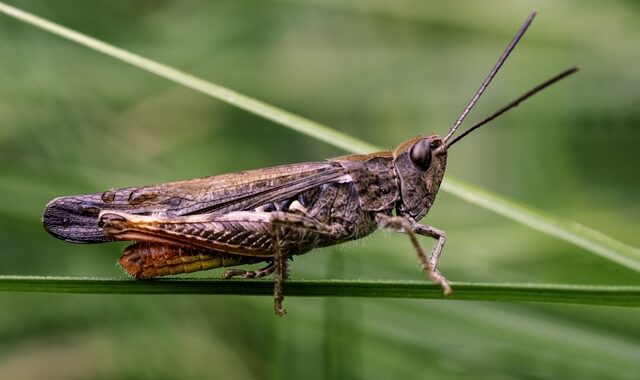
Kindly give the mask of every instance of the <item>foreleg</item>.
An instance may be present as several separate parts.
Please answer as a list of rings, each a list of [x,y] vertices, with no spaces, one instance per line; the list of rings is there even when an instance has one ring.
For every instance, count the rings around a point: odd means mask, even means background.
[[[444,295],[451,295],[451,288],[446,279],[437,269],[437,265],[446,240],[445,232],[433,227],[419,224],[415,220],[405,217],[399,216],[391,217],[383,214],[379,214],[375,217],[380,228],[390,228],[400,232],[406,233],[415,249],[422,269],[431,280],[442,287]],[[430,237],[437,240],[432,252],[431,256],[428,260],[417,239],[416,234]]]

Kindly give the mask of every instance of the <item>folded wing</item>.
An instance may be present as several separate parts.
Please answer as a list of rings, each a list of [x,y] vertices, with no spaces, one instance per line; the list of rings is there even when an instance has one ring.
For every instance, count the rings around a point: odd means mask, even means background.
[[[98,215],[105,210],[121,211],[138,215],[176,216],[251,210],[268,203],[289,198],[308,189],[327,183],[338,181],[344,182],[349,180],[344,170],[339,164],[330,162],[311,162],[246,171],[149,186],[123,188],[99,193],[54,198],[46,207],[43,216],[43,225],[50,234],[65,241],[77,243],[98,243],[108,241],[98,223]]]

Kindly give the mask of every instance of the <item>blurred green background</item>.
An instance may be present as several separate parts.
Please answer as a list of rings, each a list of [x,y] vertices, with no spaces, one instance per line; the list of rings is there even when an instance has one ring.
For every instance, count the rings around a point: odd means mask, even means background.
[[[443,133],[461,110],[528,13],[535,8],[540,14],[470,118],[477,120],[530,87],[572,65],[582,65],[582,71],[457,144],[450,153],[448,173],[569,220],[588,225],[631,245],[640,246],[640,180],[638,173],[640,134],[640,7],[636,1],[320,1],[12,1],[8,2],[64,25],[328,125],[375,144],[391,148],[408,137],[427,132]],[[14,379],[335,378],[467,379],[471,376],[496,379],[637,379],[640,375],[640,311],[631,308],[400,300],[286,298],[287,317],[274,316],[271,297],[48,295],[0,293],[0,378]],[[123,244],[73,246],[48,236],[39,223],[44,204],[55,197],[296,162],[321,160],[344,152],[2,15],[0,28],[0,274],[98,276],[124,276],[115,263]],[[424,222],[447,230],[448,242],[439,268],[450,280],[594,284],[640,284],[639,274],[443,193]],[[362,241],[301,256],[292,264],[292,278],[423,279],[407,238],[382,232]],[[222,271],[210,271],[201,275],[218,277]]]

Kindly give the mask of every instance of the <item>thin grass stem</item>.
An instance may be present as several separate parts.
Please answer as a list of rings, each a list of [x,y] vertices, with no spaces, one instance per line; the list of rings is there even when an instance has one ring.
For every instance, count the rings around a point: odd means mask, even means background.
[[[294,280],[284,283],[286,297],[357,297],[380,298],[441,299],[466,301],[519,302],[535,302],[636,307],[640,306],[640,286],[614,286],[535,284],[452,282],[453,294],[448,297],[443,296],[441,287],[430,283],[413,281],[317,280]],[[180,294],[221,295],[244,295],[248,296],[273,295],[273,282],[262,280],[240,280],[190,279],[184,278],[141,281],[117,278],[57,277],[22,276],[0,276],[0,291],[38,293],[103,294]]]

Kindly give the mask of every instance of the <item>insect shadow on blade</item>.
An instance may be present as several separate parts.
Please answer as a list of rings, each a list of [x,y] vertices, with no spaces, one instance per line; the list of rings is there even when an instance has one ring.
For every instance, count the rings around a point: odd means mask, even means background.
[[[442,287],[444,295],[451,294],[451,288],[437,267],[446,238],[443,230],[418,223],[428,212],[433,204],[445,172],[448,150],[463,137],[507,111],[534,94],[577,71],[576,67],[566,70],[533,88],[455,137],[455,133],[529,26],[535,16],[535,11],[527,18],[461,114],[443,137],[436,135],[417,136],[404,142],[392,151],[339,157],[320,162],[294,164],[141,187],[132,187],[91,194],[56,198],[47,205],[43,217],[44,228],[55,237],[74,243],[99,243],[118,240],[132,241],[119,260],[120,265],[133,277],[143,279],[210,269],[265,262],[265,268],[253,271],[232,268],[225,271],[224,277],[258,278],[274,274],[274,307],[277,314],[284,315],[282,285],[288,274],[288,262],[295,255],[303,254],[315,248],[333,245],[365,237],[379,228],[388,228],[407,234],[418,256],[422,269],[431,280]],[[417,239],[418,235],[434,238],[437,242],[428,258]]]

